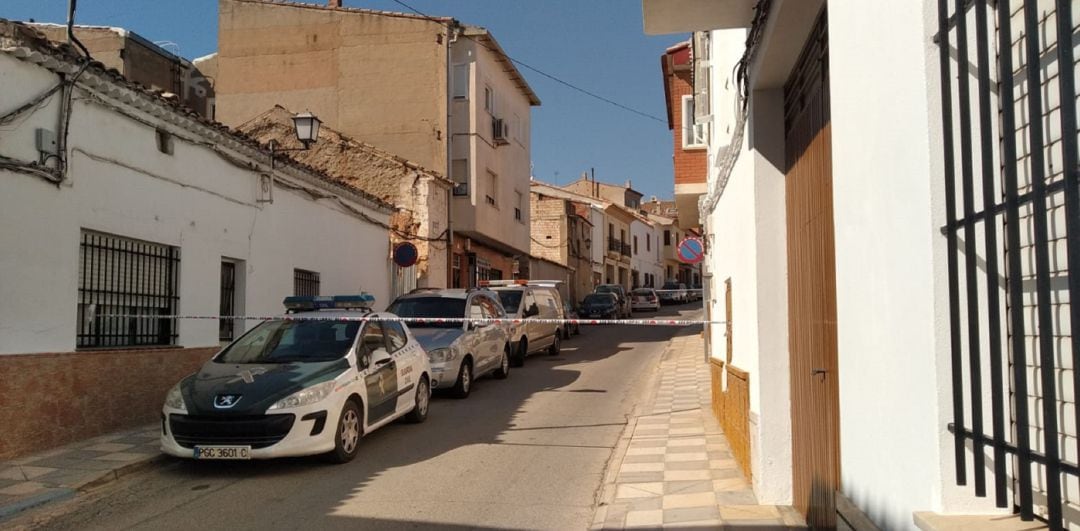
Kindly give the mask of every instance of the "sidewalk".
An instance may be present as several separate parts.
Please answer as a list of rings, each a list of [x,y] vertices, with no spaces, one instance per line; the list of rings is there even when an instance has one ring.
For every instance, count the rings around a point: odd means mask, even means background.
[[[593,529],[656,528],[731,528],[784,529],[805,527],[801,517],[790,507],[759,505],[751,488],[731,455],[728,443],[711,411],[711,384],[708,366],[703,360],[704,344],[699,334],[674,338],[664,355],[651,397],[637,418],[631,420],[611,462],[599,509],[594,519]]]
[[[158,424],[153,424],[136,429],[113,433],[32,455],[7,461],[0,461],[0,521],[28,509],[51,502],[72,497],[78,492],[98,486],[145,467],[160,458]]]

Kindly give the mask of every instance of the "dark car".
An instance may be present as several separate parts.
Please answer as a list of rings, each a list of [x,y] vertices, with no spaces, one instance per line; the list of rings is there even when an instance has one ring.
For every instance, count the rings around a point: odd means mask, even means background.
[[[618,298],[614,293],[594,293],[586,296],[583,301],[581,308],[582,318],[595,319],[617,319],[620,312]]]

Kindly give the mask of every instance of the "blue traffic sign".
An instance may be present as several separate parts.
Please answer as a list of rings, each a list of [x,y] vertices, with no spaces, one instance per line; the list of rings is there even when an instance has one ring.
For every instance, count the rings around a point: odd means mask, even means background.
[[[418,250],[415,245],[409,242],[403,242],[395,245],[393,252],[393,262],[400,267],[405,268],[412,266],[418,261]]]
[[[685,239],[679,244],[677,253],[680,260],[685,263],[690,264],[695,264],[701,262],[704,258],[704,243],[699,239],[694,237]]]

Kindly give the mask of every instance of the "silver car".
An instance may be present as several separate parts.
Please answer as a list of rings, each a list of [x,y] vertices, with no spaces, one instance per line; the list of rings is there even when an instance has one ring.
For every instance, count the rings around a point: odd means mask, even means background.
[[[489,373],[501,380],[509,375],[511,351],[508,326],[504,323],[464,322],[438,322],[439,319],[454,318],[493,319],[506,317],[497,295],[488,290],[473,290],[448,289],[418,292],[400,297],[386,310],[401,317],[433,319],[429,322],[409,322],[409,328],[427,353],[432,371],[431,386],[434,390],[448,390],[456,398],[465,398],[470,394],[474,380]]]
[[[565,318],[563,306],[559,292],[554,287],[538,286],[522,283],[505,283],[500,285],[493,283],[492,290],[497,293],[504,308],[510,318],[520,319],[522,321],[511,326],[511,362],[516,368],[524,365],[527,355],[536,352],[544,352],[553,356],[560,354],[563,331],[559,324],[551,321]]]

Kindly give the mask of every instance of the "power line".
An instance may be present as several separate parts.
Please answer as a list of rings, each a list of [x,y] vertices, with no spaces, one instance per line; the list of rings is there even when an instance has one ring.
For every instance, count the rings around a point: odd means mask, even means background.
[[[506,54],[505,52],[500,52],[514,63],[571,89],[621,109],[643,117],[663,123],[667,123],[667,120],[633,108],[573,84],[558,77],[548,73]],[[450,24],[427,15],[401,0],[392,0],[397,4],[430,21],[438,23],[449,28]],[[501,53],[471,36],[463,35],[482,47],[494,53]]]

